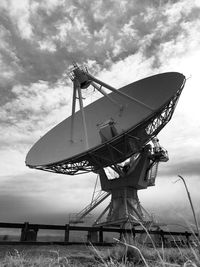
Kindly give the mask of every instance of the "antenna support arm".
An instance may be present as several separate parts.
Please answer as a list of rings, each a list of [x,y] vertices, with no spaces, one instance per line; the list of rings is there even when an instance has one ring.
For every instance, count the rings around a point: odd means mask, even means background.
[[[108,89],[113,92],[114,92],[122,97],[123,97],[130,100],[135,102],[143,106],[152,111],[154,111],[154,109],[153,109],[148,105],[147,105],[144,103],[124,93],[123,93],[120,91],[105,83],[100,80],[99,80],[93,76],[88,73],[86,73],[87,76],[89,80],[92,80],[97,83]]]

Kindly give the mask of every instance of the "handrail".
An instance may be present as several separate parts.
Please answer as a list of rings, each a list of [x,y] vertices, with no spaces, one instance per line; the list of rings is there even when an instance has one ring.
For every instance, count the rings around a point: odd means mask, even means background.
[[[73,223],[77,223],[79,222],[90,212],[102,202],[110,195],[110,192],[107,192],[101,191],[96,198],[94,198],[92,202],[89,204],[81,211],[77,214],[76,213],[75,220],[73,220]]]

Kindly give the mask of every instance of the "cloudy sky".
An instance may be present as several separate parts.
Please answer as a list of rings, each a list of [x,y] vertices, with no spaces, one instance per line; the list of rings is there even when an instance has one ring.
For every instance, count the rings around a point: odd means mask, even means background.
[[[91,173],[85,175],[75,176],[58,175],[30,169],[25,166],[25,158],[28,151],[37,140],[55,125],[70,115],[72,90],[72,83],[66,76],[68,69],[74,61],[80,64],[87,64],[89,71],[97,77],[117,88],[146,76],[168,71],[175,71],[183,73],[186,77],[187,81],[172,120],[159,135],[160,143],[169,151],[170,162],[160,164],[159,172],[156,186],[140,192],[140,199],[144,206],[164,221],[171,222],[177,217],[193,221],[185,190],[181,182],[173,183],[177,178],[177,174],[183,175],[187,182],[198,216],[200,211],[200,193],[200,121],[198,117],[200,110],[199,64],[200,60],[200,1],[174,0],[69,0],[0,0],[0,6],[0,221],[19,222],[28,221],[42,223],[66,223],[68,213],[79,211],[90,201],[96,176]],[[96,97],[91,94],[89,98],[91,102]]]

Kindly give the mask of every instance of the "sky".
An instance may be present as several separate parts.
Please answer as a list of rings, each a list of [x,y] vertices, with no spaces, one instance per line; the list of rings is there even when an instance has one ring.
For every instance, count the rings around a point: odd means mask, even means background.
[[[90,73],[105,82],[117,88],[142,78],[159,73],[170,71],[176,71],[184,74],[187,80],[173,117],[169,123],[161,132],[158,137],[162,146],[168,150],[170,159],[167,163],[160,163],[156,186],[139,192],[140,201],[145,208],[166,223],[182,222],[194,223],[184,186],[181,181],[174,183],[178,178],[178,173],[184,177],[188,185],[198,218],[200,211],[200,133],[200,121],[198,117],[200,110],[199,66],[200,58],[200,1],[174,0],[101,0],[92,1],[84,0],[0,0],[0,221],[7,222],[58,223],[65,224],[68,220],[68,214],[78,212],[91,200],[96,174],[91,173],[75,176],[62,175],[33,170],[25,166],[25,156],[33,144],[50,129],[70,115],[71,111],[72,83],[67,76],[68,71],[73,62],[80,64],[86,64]],[[84,104],[96,100],[96,95],[90,92]]]

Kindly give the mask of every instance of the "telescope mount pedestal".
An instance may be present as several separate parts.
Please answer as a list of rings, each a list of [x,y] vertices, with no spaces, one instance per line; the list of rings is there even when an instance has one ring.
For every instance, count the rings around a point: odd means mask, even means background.
[[[119,170],[117,178],[112,179],[108,179],[106,172],[103,168],[98,171],[101,185],[101,189],[106,192],[111,194],[111,200],[109,204],[106,208],[101,214],[96,221],[94,225],[98,225],[117,226],[123,227],[124,224],[130,223],[132,227],[145,225],[143,226],[147,227],[153,223],[153,219],[151,215],[141,206],[138,196],[138,190],[145,189],[150,186],[154,186],[158,168],[159,161],[168,161],[168,156],[167,151],[162,148],[159,144],[157,138],[152,141],[154,146],[153,147],[149,144],[144,147],[141,152],[136,155],[132,156],[129,161],[122,167],[115,168],[115,170]],[[108,211],[107,217],[105,222],[99,224],[100,220],[107,211]]]

